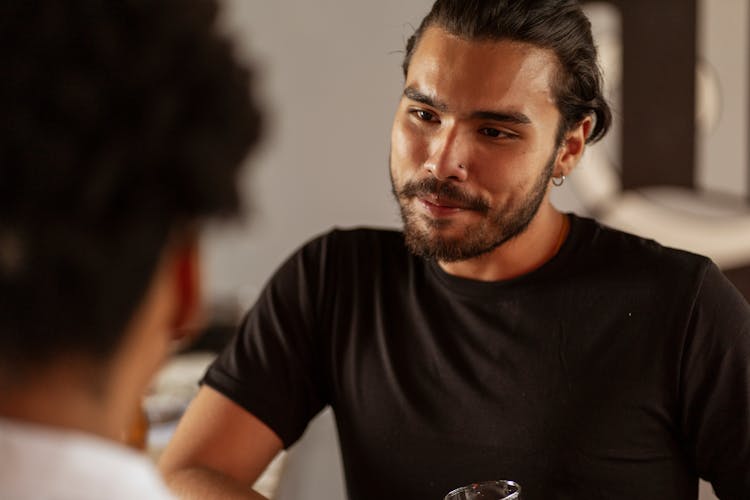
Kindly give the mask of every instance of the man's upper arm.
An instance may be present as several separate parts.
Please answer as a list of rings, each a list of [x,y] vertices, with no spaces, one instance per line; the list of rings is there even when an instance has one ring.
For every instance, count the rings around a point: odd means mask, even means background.
[[[691,336],[685,352],[681,384],[683,428],[697,472],[711,483],[720,498],[750,498],[750,374],[750,306],[714,265],[710,265],[705,275],[691,315]]]
[[[254,482],[283,446],[280,438],[266,425],[246,410],[214,389],[204,385],[181,420],[171,441],[161,457],[159,464],[161,470],[167,476],[176,471],[191,468],[203,468],[212,470],[249,486]]]

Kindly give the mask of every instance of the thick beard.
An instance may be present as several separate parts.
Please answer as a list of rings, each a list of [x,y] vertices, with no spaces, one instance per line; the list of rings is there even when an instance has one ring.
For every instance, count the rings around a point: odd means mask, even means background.
[[[399,205],[404,227],[405,242],[409,250],[416,255],[429,259],[445,262],[454,262],[467,260],[478,257],[491,251],[524,232],[532,221],[543,201],[554,169],[555,155],[553,154],[528,196],[518,206],[506,206],[492,210],[488,202],[464,193],[455,183],[442,181],[429,177],[417,182],[408,182],[398,190],[391,174],[392,191]],[[444,238],[430,229],[438,230],[449,225],[451,221],[431,219],[415,212],[410,203],[416,196],[435,195],[476,211],[484,216],[480,222],[466,226],[461,236],[452,238]],[[421,229],[424,224],[427,228]]]

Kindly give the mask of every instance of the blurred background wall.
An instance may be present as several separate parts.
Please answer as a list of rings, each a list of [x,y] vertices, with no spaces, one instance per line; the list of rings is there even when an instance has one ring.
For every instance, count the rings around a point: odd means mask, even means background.
[[[251,215],[239,224],[213,228],[205,242],[208,299],[216,305],[246,308],[280,262],[305,240],[334,226],[400,226],[396,205],[391,198],[387,168],[390,124],[402,87],[401,63],[404,43],[431,4],[431,0],[335,0],[268,2],[241,0],[225,0],[224,26],[241,44],[240,56],[254,65],[270,119],[264,149],[252,159],[253,166],[242,185]],[[729,200],[738,217],[746,216],[748,192],[748,23],[750,12],[747,0],[671,0],[657,1],[626,0],[588,4],[606,63],[608,86],[618,122],[611,137],[598,147],[598,157],[620,178],[616,190],[637,190],[650,185],[673,185],[691,193],[719,193],[722,200]],[[344,499],[333,421],[327,412],[313,423],[303,440],[291,450],[278,498]],[[584,186],[569,183],[554,192],[554,202],[560,209],[591,213]],[[643,43],[629,50],[626,42],[647,31],[651,50],[644,53]],[[750,232],[734,236],[750,242]],[[672,106],[668,112],[659,109],[660,102]]]
[[[244,54],[256,65],[260,87],[266,98],[270,120],[264,150],[253,158],[254,167],[247,180],[246,193],[253,214],[242,227],[221,228],[208,239],[208,291],[212,297],[231,297],[240,290],[241,300],[251,299],[281,260],[307,239],[334,226],[364,225],[397,227],[400,221],[390,193],[387,166],[391,119],[402,90],[401,61],[404,41],[431,3],[426,0],[384,0],[376,2],[335,0],[268,2],[240,0],[226,0],[226,25],[248,51]]]

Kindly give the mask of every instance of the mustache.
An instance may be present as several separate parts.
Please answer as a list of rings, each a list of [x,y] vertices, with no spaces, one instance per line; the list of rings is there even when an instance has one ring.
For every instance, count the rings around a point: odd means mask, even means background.
[[[465,192],[451,182],[441,181],[433,177],[428,177],[417,181],[412,181],[404,184],[397,194],[399,198],[408,198],[434,196],[438,198],[438,200],[448,202],[466,209],[472,210],[483,213],[487,213],[490,208],[489,204],[483,199]]]

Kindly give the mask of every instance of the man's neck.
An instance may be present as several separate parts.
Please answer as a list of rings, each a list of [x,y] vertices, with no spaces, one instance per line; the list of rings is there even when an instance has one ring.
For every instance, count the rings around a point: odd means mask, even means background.
[[[449,274],[464,278],[482,281],[498,281],[511,279],[528,273],[540,267],[556,254],[567,236],[569,229],[568,217],[557,211],[552,205],[545,201],[530,224],[524,232],[496,248],[490,252],[472,259],[454,262],[438,262],[441,268]]]
[[[120,439],[121,431],[128,423],[122,421],[122,416],[110,410],[113,406],[106,396],[106,391],[99,391],[92,383],[102,374],[81,366],[74,369],[66,363],[65,367],[59,366],[46,369],[41,373],[35,374],[33,379],[17,385],[13,383],[5,388],[3,397],[0,401],[0,416],[10,419],[56,428],[75,430],[98,435],[113,440]]]

